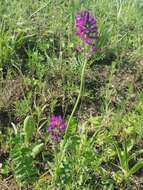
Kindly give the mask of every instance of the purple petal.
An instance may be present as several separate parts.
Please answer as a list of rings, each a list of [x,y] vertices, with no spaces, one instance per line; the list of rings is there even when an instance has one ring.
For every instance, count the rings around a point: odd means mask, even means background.
[[[63,132],[66,128],[66,124],[62,124],[60,128],[62,129]]]
[[[89,11],[84,11],[84,24],[85,24],[90,21],[89,20],[90,15]]]
[[[93,40],[89,38],[86,38],[85,40],[85,44],[86,42],[89,46],[90,45],[93,43]]]
[[[96,29],[97,31],[96,24],[91,24],[90,29]]]
[[[89,23],[92,24],[96,24],[96,22],[95,18],[91,16],[89,19]]]
[[[57,123],[60,125],[62,122],[62,118],[60,114],[58,117],[57,115]]]
[[[56,119],[57,118],[53,115],[51,115],[50,120],[50,122],[54,122]]]
[[[92,48],[92,53],[95,53],[96,51],[96,47],[94,45]]]

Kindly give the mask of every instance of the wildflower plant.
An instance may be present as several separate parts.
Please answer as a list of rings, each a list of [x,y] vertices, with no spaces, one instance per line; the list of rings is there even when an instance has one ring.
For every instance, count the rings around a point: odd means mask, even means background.
[[[73,138],[77,135],[75,133],[78,125],[74,123],[74,119],[73,117],[83,93],[83,88],[85,71],[89,58],[92,54],[96,52],[96,47],[95,42],[98,36],[98,34],[96,24],[96,20],[91,14],[89,11],[80,11],[82,12],[78,12],[75,18],[76,35],[80,40],[82,43],[82,48],[79,43],[78,45],[79,49],[81,49],[84,51],[80,51],[81,59],[82,70],[81,72],[80,87],[78,96],[74,106],[71,114],[67,123],[67,127],[66,125],[62,123],[62,121],[61,117],[56,117],[52,116],[50,121],[49,132],[54,140],[60,140],[63,133],[64,131],[64,137],[62,142],[60,145],[60,151],[56,157],[57,159],[55,160],[56,166],[55,173],[54,177],[56,178],[54,180],[57,184],[57,180],[59,180],[59,176],[61,176],[63,172],[62,170],[63,166],[62,166],[64,161],[65,161],[66,150],[68,149],[70,143],[73,146],[69,149],[75,150],[78,143],[78,139],[76,143],[75,142],[77,138]],[[74,139],[73,141],[71,140]]]
[[[82,44],[77,44],[77,50],[79,50],[79,52],[83,53],[83,59],[81,75],[81,80],[80,85],[79,94],[77,98],[76,102],[73,109],[68,121],[67,127],[65,133],[65,138],[66,140],[68,128],[75,112],[81,98],[83,90],[84,79],[85,71],[86,66],[90,56],[94,53],[96,52],[96,39],[97,39],[99,35],[97,30],[96,21],[95,17],[87,10],[85,10],[77,13],[75,17],[76,36],[81,40]],[[81,46],[81,45],[85,47],[83,49]]]
[[[99,37],[96,24],[96,20],[88,10],[83,10],[85,11],[81,11],[76,14],[75,19],[76,36],[81,40],[82,44],[77,44],[77,51],[78,49],[80,53],[83,53],[83,59],[81,75],[81,79],[79,93],[75,104],[71,114],[68,121],[67,126],[65,125],[67,124],[62,123],[62,117],[60,116],[56,116],[52,115],[50,119],[50,124],[48,130],[49,134],[50,134],[53,141],[55,141],[59,142],[64,133],[64,143],[65,143],[68,137],[68,133],[69,127],[70,126],[72,122],[73,116],[76,110],[82,95],[84,79],[86,64],[87,66],[88,59],[92,54],[96,52],[96,39]],[[81,46],[81,45],[85,47],[84,48],[82,47]]]

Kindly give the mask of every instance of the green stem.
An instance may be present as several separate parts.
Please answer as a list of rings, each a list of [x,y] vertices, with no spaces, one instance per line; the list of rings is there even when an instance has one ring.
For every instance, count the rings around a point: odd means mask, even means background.
[[[56,172],[56,180],[58,176],[59,167],[64,157],[66,149],[65,145],[66,143],[68,131],[68,129],[70,125],[71,120],[76,110],[80,100],[82,96],[83,87],[84,81],[84,77],[86,65],[87,61],[85,61],[83,65],[82,70],[80,82],[80,87],[78,96],[75,104],[71,114],[68,121],[67,127],[65,132],[63,144],[61,146],[61,155],[59,155],[59,159],[60,158],[57,165]]]
[[[81,83],[80,81],[80,87],[78,96],[75,104],[71,114],[68,121],[67,127],[65,133],[65,140],[67,135],[68,130],[71,120],[72,119],[74,114],[76,110],[80,100],[82,96],[83,87],[84,81],[84,77],[86,65],[87,61],[85,61],[82,68],[81,79],[80,78]]]

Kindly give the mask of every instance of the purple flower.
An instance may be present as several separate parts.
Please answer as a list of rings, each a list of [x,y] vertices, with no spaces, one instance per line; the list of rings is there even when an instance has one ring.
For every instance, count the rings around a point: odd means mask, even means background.
[[[48,128],[48,131],[51,137],[54,142],[60,142],[61,139],[64,133],[66,128],[66,124],[64,123],[63,123],[61,115],[57,116],[53,115],[51,115],[50,120],[50,124]]]
[[[95,41],[98,37],[98,33],[96,24],[96,20],[91,14],[89,11],[80,11],[82,12],[78,12],[75,19],[76,29],[76,35],[86,44],[90,46],[91,46],[92,50],[92,52],[96,52]]]

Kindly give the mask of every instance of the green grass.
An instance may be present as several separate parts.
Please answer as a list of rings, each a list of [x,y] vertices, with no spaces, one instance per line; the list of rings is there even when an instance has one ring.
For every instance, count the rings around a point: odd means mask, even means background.
[[[45,190],[57,189],[64,190],[90,190],[99,189],[103,190],[126,189],[142,189],[143,155],[142,145],[143,139],[143,94],[142,90],[143,86],[143,4],[141,0],[75,0],[68,1],[60,0],[49,0],[33,1],[19,0],[0,0],[1,7],[0,8],[0,189],[22,189]],[[100,36],[97,42],[97,52],[90,59],[87,63],[84,80],[84,89],[81,94],[81,98],[70,121],[69,127],[63,141],[53,146],[48,131],[49,119],[51,114],[62,115],[63,119],[67,123],[76,101],[79,92],[82,67],[86,60],[84,57],[80,57],[75,48],[79,41],[75,35],[75,14],[80,10],[89,9],[96,18]],[[31,122],[26,125],[27,118],[31,118]],[[27,134],[29,139],[26,142]]]

